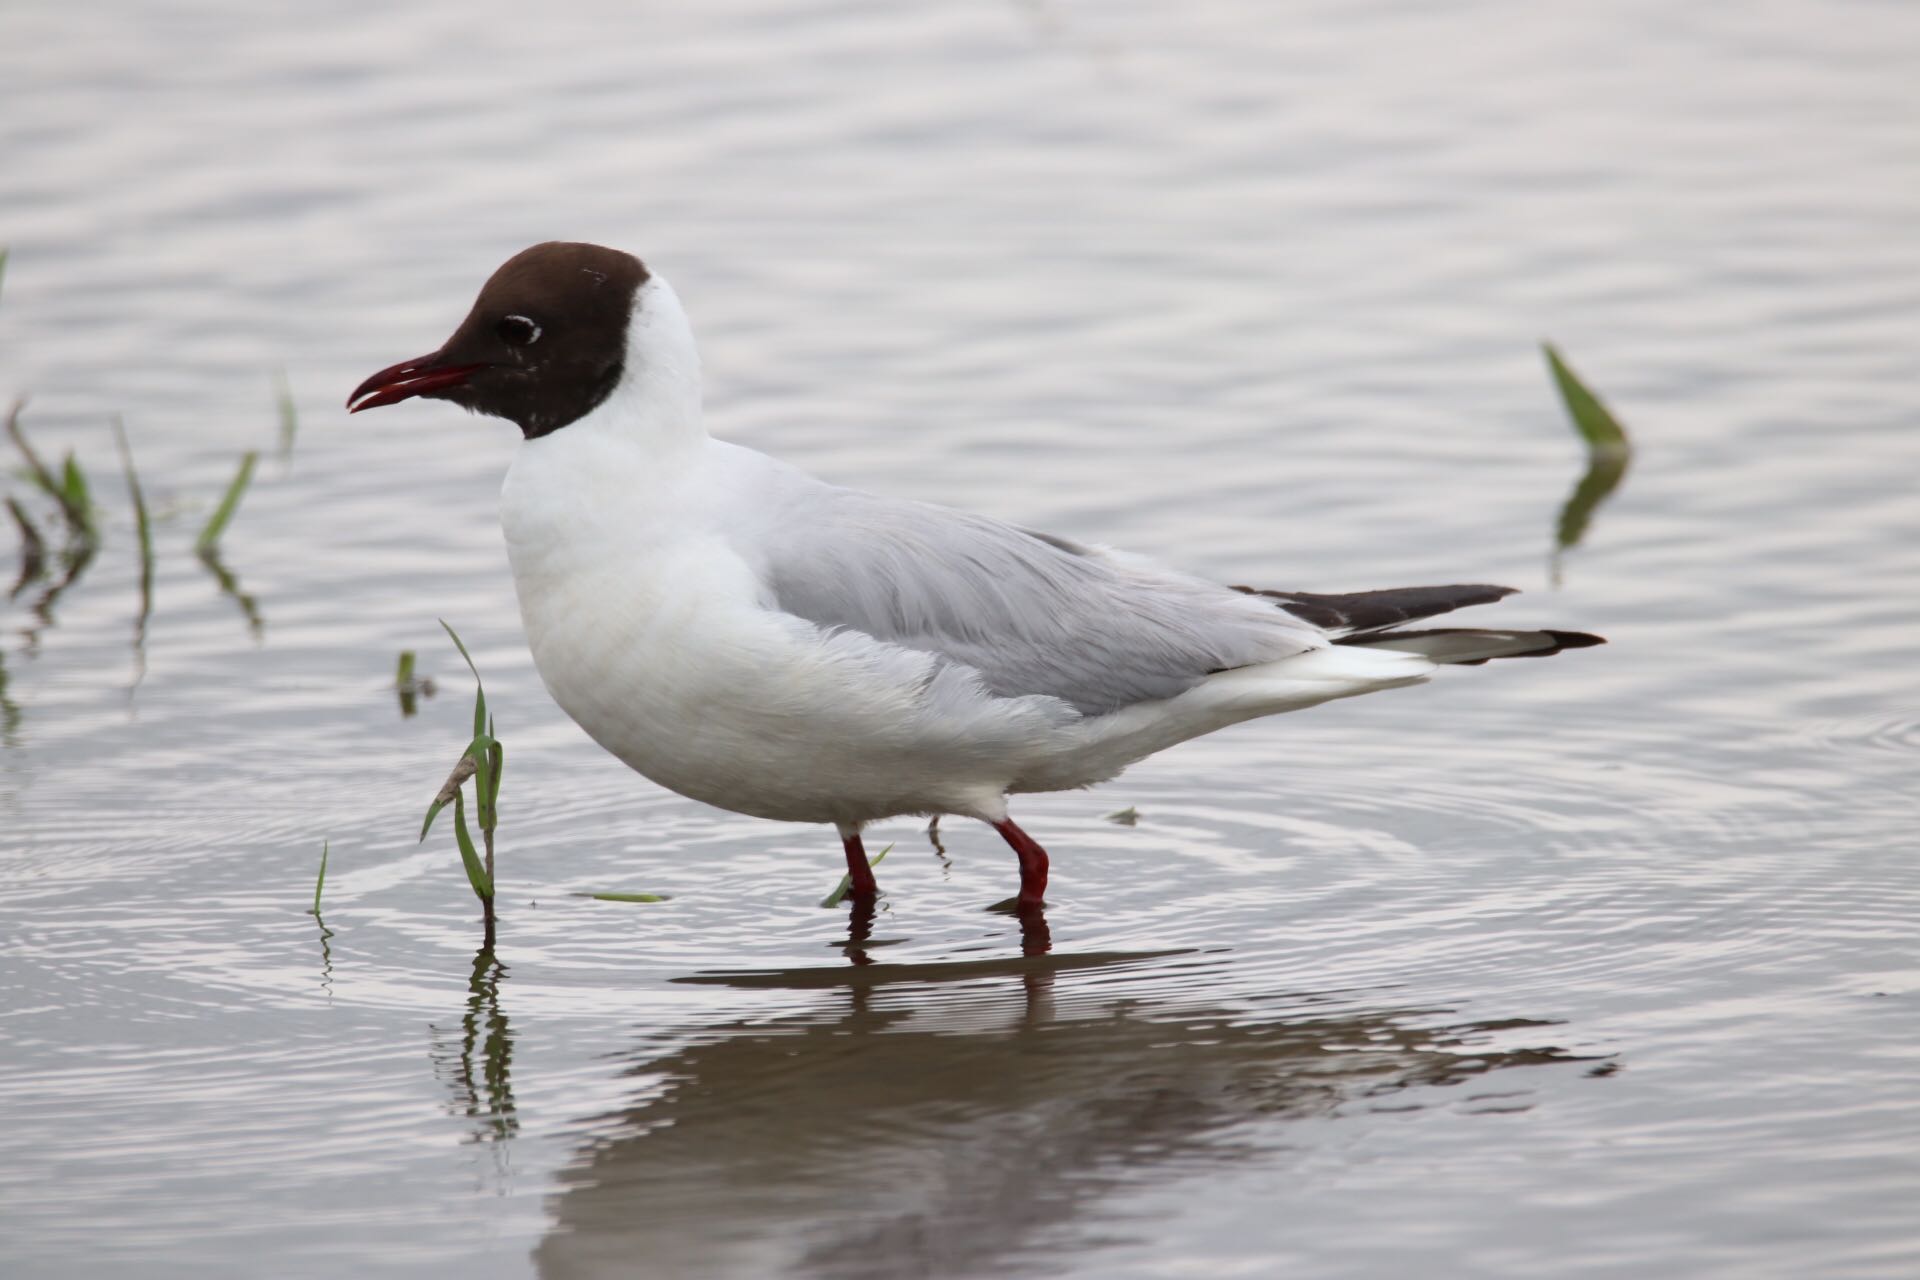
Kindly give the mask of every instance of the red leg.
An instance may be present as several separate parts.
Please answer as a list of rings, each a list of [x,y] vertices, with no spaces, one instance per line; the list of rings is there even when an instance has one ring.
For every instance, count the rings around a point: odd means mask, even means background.
[[[857,900],[871,901],[878,896],[878,885],[864,850],[860,834],[857,830],[850,832],[843,830],[842,835],[850,882],[848,897]]]
[[[1048,880],[1049,860],[1045,850],[1009,818],[993,825],[1013,849],[1019,859],[1021,878],[1021,885],[1016,904],[1021,908],[1038,907],[1043,903]]]

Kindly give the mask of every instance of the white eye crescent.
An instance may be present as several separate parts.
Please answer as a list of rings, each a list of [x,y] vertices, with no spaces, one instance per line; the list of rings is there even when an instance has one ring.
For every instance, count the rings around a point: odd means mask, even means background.
[[[542,331],[540,324],[525,316],[514,314],[502,318],[495,326],[496,335],[509,346],[520,347],[530,346],[540,338]]]

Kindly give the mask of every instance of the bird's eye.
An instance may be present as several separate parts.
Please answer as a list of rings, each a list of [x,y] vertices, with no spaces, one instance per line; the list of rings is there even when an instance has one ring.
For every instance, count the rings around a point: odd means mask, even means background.
[[[529,346],[538,340],[543,330],[536,322],[522,315],[509,315],[500,320],[495,327],[496,335],[509,346],[520,347]]]

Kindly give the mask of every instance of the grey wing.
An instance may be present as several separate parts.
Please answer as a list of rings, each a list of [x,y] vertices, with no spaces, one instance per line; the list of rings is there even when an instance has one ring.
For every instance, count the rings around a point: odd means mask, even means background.
[[[1328,643],[1321,629],[1262,600],[1151,564],[951,509],[820,485],[798,494],[775,522],[781,534],[764,551],[766,579],[777,607],[824,628],[848,628],[972,668],[995,695],[1052,695],[1090,716],[1180,694],[1216,671],[1282,658]]]

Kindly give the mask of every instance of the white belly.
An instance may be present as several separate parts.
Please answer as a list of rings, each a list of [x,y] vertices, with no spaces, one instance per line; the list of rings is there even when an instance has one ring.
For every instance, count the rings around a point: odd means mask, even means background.
[[[882,647],[854,635],[827,642],[808,624],[760,608],[749,574],[720,547],[683,542],[668,553],[645,558],[568,547],[564,563],[510,543],[523,621],[537,668],[556,702],[598,743],[644,776],[683,795],[733,811],[786,821],[865,822],[904,813],[952,812],[992,818],[1027,757],[1043,742],[1051,717],[1008,700],[944,697],[924,679],[928,658]]]

